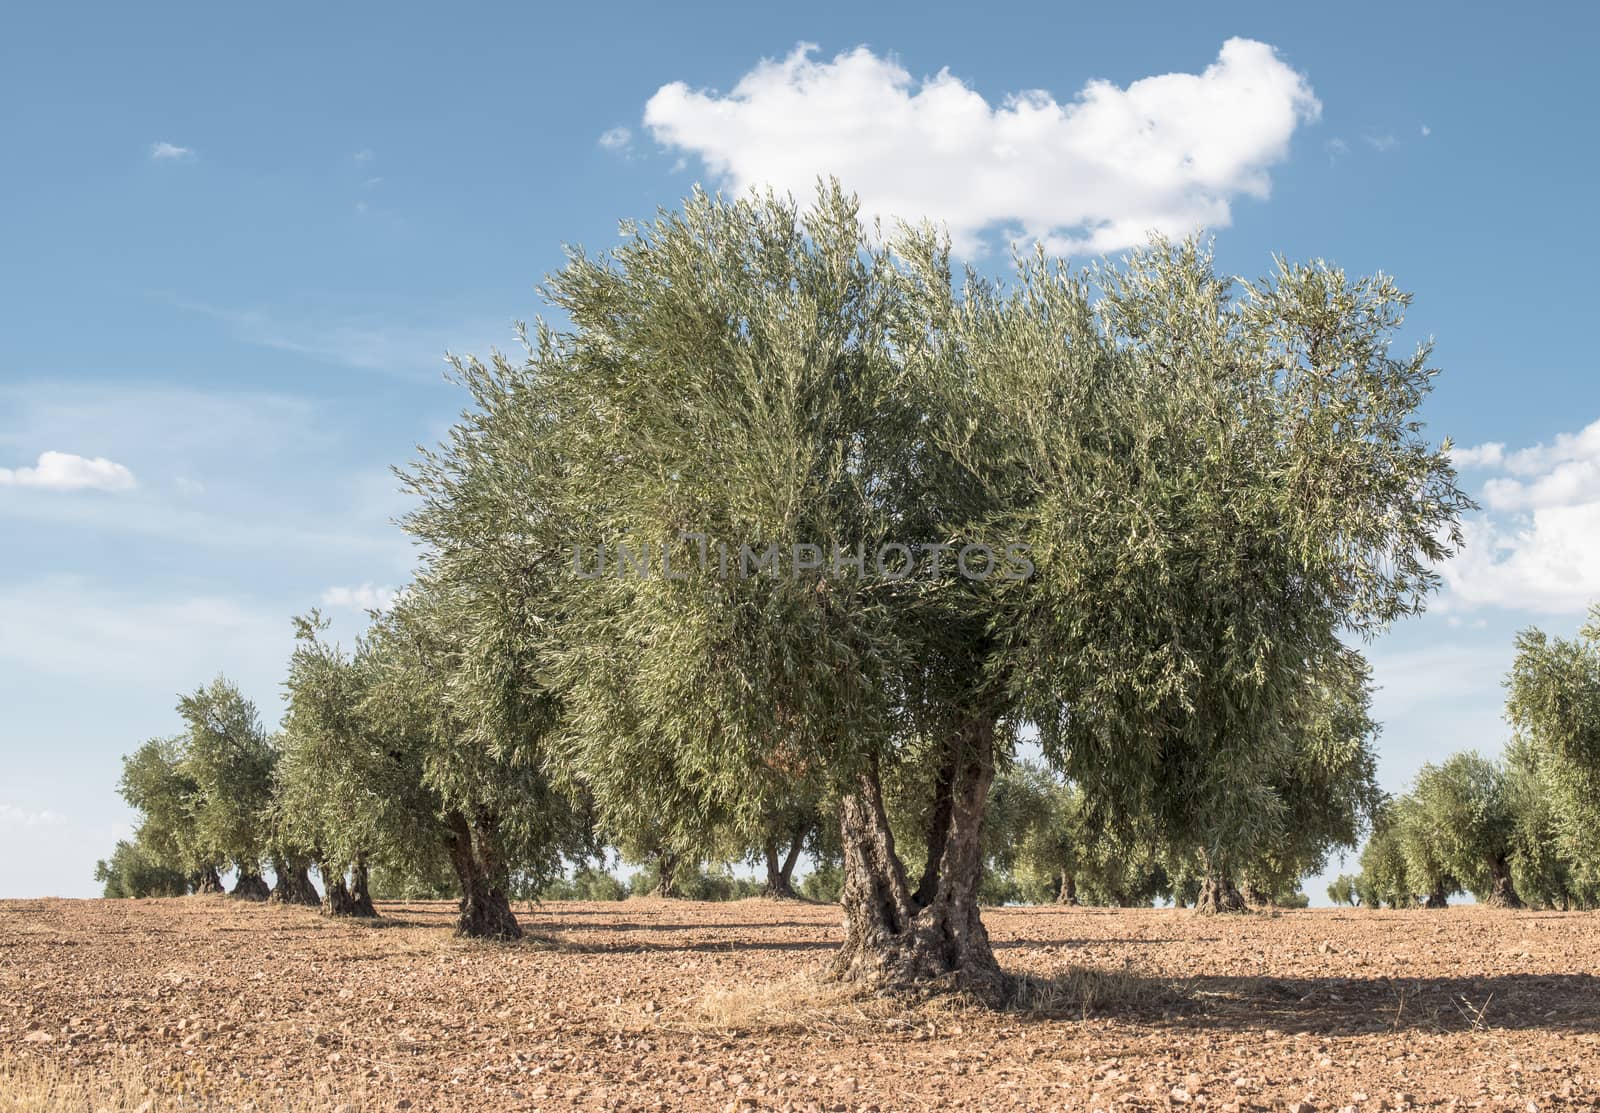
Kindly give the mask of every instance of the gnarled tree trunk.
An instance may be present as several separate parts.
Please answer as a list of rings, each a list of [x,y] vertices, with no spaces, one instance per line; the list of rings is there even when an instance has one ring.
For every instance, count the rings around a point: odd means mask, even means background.
[[[1485,902],[1487,906],[1503,908],[1519,909],[1526,906],[1514,889],[1509,863],[1503,858],[1498,858],[1490,861],[1491,890]]]
[[[369,870],[363,853],[357,852],[351,863],[349,892],[352,911],[351,915],[363,918],[379,918],[372,900],[369,889]]]
[[[257,866],[250,863],[238,863],[236,884],[230,894],[234,898],[265,902],[270,895],[270,891]]]
[[[318,869],[323,882],[324,894],[321,904],[323,914],[334,917],[346,917],[356,915],[350,891],[347,885],[343,869],[334,867],[329,861],[319,860]]]
[[[321,901],[309,877],[307,859],[295,857],[290,859],[274,858],[272,865],[275,881],[269,900],[274,903],[319,907]]]
[[[920,990],[957,987],[997,1005],[1010,994],[1010,983],[997,964],[979,913],[978,892],[982,874],[981,827],[993,772],[994,718],[986,716],[973,719],[951,742],[953,774],[939,780],[942,799],[936,803],[929,843],[940,847],[935,878],[924,876],[916,894],[910,891],[884,810],[880,781],[874,768],[864,773],[840,805],[844,855],[843,905],[847,938],[832,965],[833,975],[884,989]]]
[[[504,888],[496,842],[489,820],[481,820],[475,827],[458,811],[449,816],[449,851],[462,888],[456,932],[460,936],[482,939],[516,940],[523,934],[512,910]]]
[[[192,881],[194,892],[198,895],[211,895],[224,893],[224,889],[221,879],[215,867],[211,865],[206,865],[197,871]]]
[[[1075,875],[1063,869],[1060,876],[1060,885],[1056,899],[1057,904],[1072,906],[1077,906],[1079,902],[1077,896]]]
[[[1248,907],[1244,898],[1235,885],[1227,870],[1219,863],[1213,862],[1209,854],[1202,852],[1201,857],[1204,872],[1194,909],[1198,914],[1211,914],[1241,912],[1246,911]]]

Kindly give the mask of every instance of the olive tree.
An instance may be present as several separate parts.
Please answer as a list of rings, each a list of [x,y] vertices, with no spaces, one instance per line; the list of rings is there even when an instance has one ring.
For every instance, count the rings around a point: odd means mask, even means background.
[[[975,283],[935,334],[958,348],[966,392],[981,403],[956,410],[968,431],[961,456],[988,478],[1005,532],[1028,539],[1039,575],[1008,587],[1000,609],[1008,646],[999,656],[1017,707],[1040,726],[1046,752],[1089,794],[1122,814],[1149,816],[1175,850],[1193,849],[1205,865],[1201,907],[1226,904],[1219,891],[1248,859],[1289,836],[1299,811],[1290,791],[1328,722],[1328,690],[1345,688],[1351,668],[1342,636],[1368,636],[1421,607],[1438,580],[1431,567],[1460,539],[1456,521],[1465,505],[1445,451],[1424,439],[1415,413],[1434,377],[1426,348],[1396,359],[1389,345],[1410,299],[1385,277],[1352,280],[1328,265],[1280,265],[1264,280],[1237,284],[1218,276],[1199,245],[1157,243],[1116,266],[1074,275],[1039,254],[1026,261],[1009,293]],[[1340,760],[1360,783],[1360,757]],[[1364,731],[1358,722],[1339,741],[1345,747]],[[924,284],[942,297],[942,273]]]
[[[218,868],[226,865],[226,855],[203,838],[196,817],[199,807],[199,786],[184,768],[184,737],[151,739],[124,758],[119,790],[127,804],[141,814],[134,840],[147,858],[186,877],[193,893],[212,894],[224,891]]]
[[[315,611],[294,620],[296,639],[284,687],[286,704],[277,803],[279,842],[315,862],[323,886],[322,909],[331,916],[376,917],[368,888],[369,870],[367,856],[393,826],[403,826],[426,805],[417,799],[420,776],[414,756],[402,747],[390,748],[373,730],[363,705],[372,681],[361,642],[352,655],[322,637],[328,623]]]
[[[1600,884],[1600,609],[1597,605],[1575,639],[1555,638],[1534,627],[1518,634],[1515,661],[1506,682],[1508,690],[1507,714],[1524,749],[1523,763],[1535,771],[1543,791],[1535,794],[1549,806],[1548,826],[1555,837],[1553,851],[1566,862],[1571,884],[1593,892]]]
[[[1375,817],[1370,834],[1359,858],[1360,871],[1355,880],[1355,890],[1362,904],[1375,908],[1385,904],[1392,908],[1412,907],[1416,900],[1416,887],[1411,878],[1402,831],[1404,809],[1399,801],[1386,802]],[[1436,890],[1431,881],[1427,886],[1429,893]],[[1442,894],[1438,898],[1442,905],[1444,898]]]
[[[953,273],[944,239],[929,230],[902,230],[888,243],[861,227],[854,202],[834,185],[808,211],[771,196],[728,201],[697,195],[596,259],[576,250],[545,290],[571,326],[537,328],[525,361],[462,362],[474,409],[410,474],[424,507],[410,521],[442,579],[490,585],[506,611],[478,628],[516,690],[560,707],[555,751],[606,813],[650,781],[687,825],[758,813],[769,778],[816,777],[839,801],[845,940],[834,973],[883,985],[946,982],[995,1000],[1007,991],[978,910],[988,789],[1024,724],[1037,723],[1047,755],[1106,810],[1145,817],[1164,842],[1205,855],[1214,880],[1288,829],[1294,810],[1275,786],[1304,756],[1327,705],[1322,690],[1344,661],[1343,634],[1367,635],[1422,607],[1463,505],[1446,453],[1423,438],[1415,413],[1434,376],[1425,351],[1394,359],[1388,345],[1408,299],[1386,278],[1351,280],[1329,266],[1282,266],[1268,279],[1235,287],[1197,246],[1160,244],[1082,275],[1035,255],[1008,286]],[[914,863],[898,851],[885,786],[926,785]]]
[[[1439,765],[1427,764],[1417,775],[1411,795],[1415,803],[1408,817],[1418,841],[1424,841],[1447,873],[1481,901],[1492,906],[1514,908],[1523,906],[1512,883],[1511,863],[1516,822],[1502,766],[1474,752],[1457,753]]]
[[[189,891],[191,878],[182,871],[164,863],[160,855],[151,851],[137,836],[132,842],[124,839],[117,842],[109,860],[99,860],[95,870],[95,880],[103,885],[103,896],[107,898],[180,897]]]
[[[193,811],[197,837],[231,863],[236,874],[233,896],[265,901],[270,893],[260,871],[268,849],[275,752],[254,706],[232,683],[220,676],[211,683],[180,699],[178,709],[188,728],[183,744],[182,768],[195,785]]]

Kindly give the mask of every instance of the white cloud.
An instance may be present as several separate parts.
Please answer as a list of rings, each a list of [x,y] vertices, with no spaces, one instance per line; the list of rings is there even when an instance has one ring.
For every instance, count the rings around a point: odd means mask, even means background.
[[[1053,251],[1108,251],[1139,243],[1151,229],[1171,234],[1228,225],[1235,196],[1268,197],[1270,167],[1284,159],[1297,126],[1319,118],[1321,107],[1305,77],[1286,65],[1268,44],[1236,38],[1224,43],[1217,60],[1200,74],[1173,73],[1139,79],[1125,88],[1094,79],[1065,104],[1038,90],[1016,92],[994,105],[946,69],[919,82],[895,61],[863,47],[822,62],[805,43],[781,61],[763,60],[724,96],[675,82],[658,89],[645,106],[644,122],[659,143],[699,156],[720,183],[737,191],[764,184],[807,198],[819,176],[833,175],[860,196],[867,215],[944,221],[961,251],[978,250],[985,232],[1000,228],[1045,242]]]
[[[625,150],[630,144],[633,135],[629,128],[619,126],[606,130],[598,139],[599,146],[610,151],[618,151]]]
[[[1505,445],[1500,442],[1492,442],[1473,447],[1453,446],[1450,454],[1455,467],[1460,470],[1497,467],[1503,462]]]
[[[1558,435],[1553,442],[1510,452],[1499,442],[1454,451],[1457,464],[1499,472],[1484,482],[1479,496],[1488,512],[1465,523],[1466,547],[1442,571],[1452,593],[1446,604],[1453,607],[1495,606],[1553,613],[1583,613],[1600,596],[1600,474],[1600,420],[1575,433]]]
[[[152,144],[149,150],[149,157],[153,160],[186,160],[196,157],[196,153],[193,149],[162,141]]]
[[[1330,164],[1349,154],[1349,146],[1344,140],[1335,136],[1326,142],[1325,149],[1329,156]]]
[[[1420,132],[1423,137],[1429,137],[1431,134],[1431,127],[1423,123],[1420,128]]]
[[[1380,135],[1367,135],[1363,137],[1367,143],[1379,152],[1387,152],[1398,145],[1398,141],[1394,135],[1388,133]]]
[[[94,489],[109,491],[130,490],[137,485],[133,474],[127,467],[102,457],[88,458],[68,453],[47,451],[40,454],[35,467],[0,468],[0,486],[32,487],[53,490],[71,490]]]
[[[327,588],[321,595],[321,604],[331,607],[342,607],[381,611],[390,609],[399,596],[399,592],[394,588],[366,583],[357,586],[335,586]]]

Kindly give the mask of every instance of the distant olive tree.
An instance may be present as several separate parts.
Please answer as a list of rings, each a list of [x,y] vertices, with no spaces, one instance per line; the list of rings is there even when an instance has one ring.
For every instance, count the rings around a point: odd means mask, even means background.
[[[94,879],[103,885],[103,896],[107,898],[133,898],[182,896],[189,892],[192,878],[180,870],[163,863],[158,855],[153,854],[137,840],[118,840],[110,859],[98,861]]]
[[[1503,766],[1474,752],[1457,753],[1438,765],[1426,764],[1417,776],[1411,794],[1416,805],[1410,814],[1419,841],[1425,841],[1447,873],[1482,902],[1491,906],[1515,908],[1523,906],[1512,882],[1511,860],[1514,852],[1515,816]]]
[[[1553,837],[1543,869],[1549,874],[1559,874],[1552,882],[1568,902],[1582,891],[1591,902],[1600,887],[1600,606],[1595,606],[1575,639],[1554,638],[1533,627],[1517,636],[1516,655],[1507,683],[1508,691],[1507,713],[1523,749],[1517,759],[1525,774],[1524,793],[1542,807],[1541,829]]]

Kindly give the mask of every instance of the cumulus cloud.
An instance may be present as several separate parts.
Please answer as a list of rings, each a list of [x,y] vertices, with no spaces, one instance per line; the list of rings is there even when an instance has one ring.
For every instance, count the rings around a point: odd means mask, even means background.
[[[1575,433],[1558,435],[1552,442],[1514,451],[1497,442],[1453,452],[1458,465],[1492,472],[1478,495],[1488,512],[1465,523],[1466,547],[1443,570],[1453,606],[1498,606],[1554,613],[1582,613],[1600,597],[1600,420]]]
[[[184,160],[194,158],[196,153],[193,149],[162,141],[151,144],[149,151],[149,157],[153,160]]]
[[[1055,251],[1111,251],[1141,242],[1151,229],[1174,235],[1228,225],[1234,198],[1269,196],[1269,168],[1284,159],[1297,126],[1319,118],[1321,107],[1307,80],[1264,43],[1234,37],[1223,44],[1218,59],[1199,74],[1173,73],[1139,79],[1125,87],[1092,79],[1068,102],[1038,90],[1011,93],[995,105],[946,69],[919,81],[895,61],[862,47],[821,62],[811,44],[802,44],[781,61],[763,60],[724,95],[675,82],[659,89],[646,104],[643,122],[661,144],[699,157],[721,185],[737,191],[764,184],[806,198],[820,176],[833,175],[860,197],[867,215],[943,221],[964,253],[980,249],[986,231],[1039,240]]]
[[[137,486],[132,472],[124,466],[102,457],[88,458],[68,453],[47,451],[40,454],[35,467],[0,468],[0,486],[32,487],[53,490],[95,489],[109,491],[129,490]]]
[[[321,595],[322,604],[330,607],[353,608],[364,610],[388,610],[400,595],[395,588],[365,583],[358,586],[335,586],[327,588]]]
[[[1453,446],[1450,453],[1454,466],[1459,470],[1498,467],[1503,460],[1505,445],[1500,442],[1492,442],[1472,447]]]

